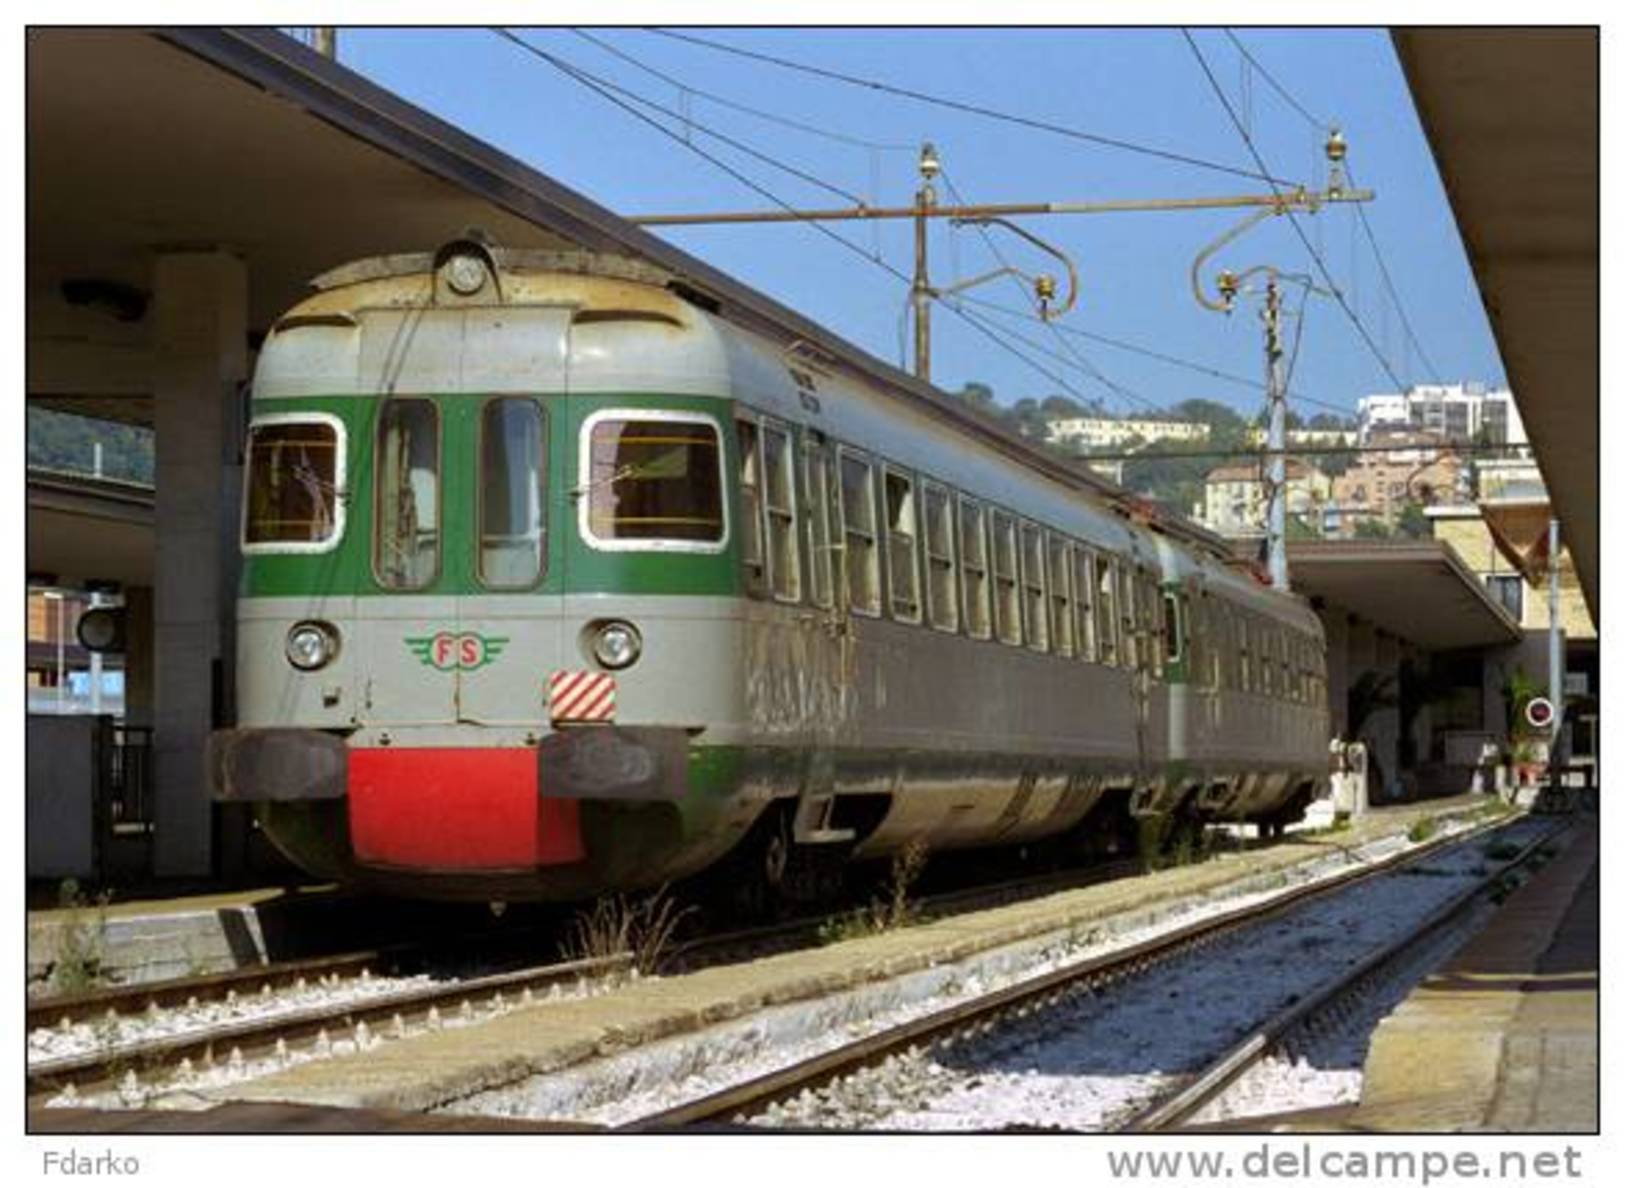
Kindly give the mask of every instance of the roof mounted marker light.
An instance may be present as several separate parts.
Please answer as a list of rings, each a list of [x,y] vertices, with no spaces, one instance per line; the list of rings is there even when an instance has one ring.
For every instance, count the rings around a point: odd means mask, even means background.
[[[444,274],[447,285],[458,295],[466,297],[478,293],[486,284],[487,270],[484,260],[470,252],[459,252],[448,259],[444,267]]]

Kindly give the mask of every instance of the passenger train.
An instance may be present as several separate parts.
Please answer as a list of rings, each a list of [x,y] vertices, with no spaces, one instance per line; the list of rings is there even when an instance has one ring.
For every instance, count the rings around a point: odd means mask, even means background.
[[[1324,790],[1329,773],[1324,645],[1316,617],[1302,600],[1268,590],[1198,531],[1150,516],[941,398],[937,408],[809,348],[745,328],[655,266],[615,255],[505,250],[463,239],[430,253],[369,259],[330,272],[270,330],[256,365],[245,457],[235,725],[210,739],[210,779],[216,799],[250,803],[266,835],[307,872],[387,894],[475,900],[571,900],[652,886],[708,869],[810,895],[845,864],[922,843],[932,852],[1106,835],[1137,817],[1255,822],[1277,830]]]

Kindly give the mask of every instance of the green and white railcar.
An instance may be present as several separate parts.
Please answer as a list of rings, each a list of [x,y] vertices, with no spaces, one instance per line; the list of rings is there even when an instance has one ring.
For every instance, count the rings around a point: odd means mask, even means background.
[[[729,859],[737,876],[807,887],[842,863],[920,842],[934,850],[1024,842],[1091,829],[1107,810],[1281,823],[1324,787],[1327,771],[1324,647],[1315,615],[1299,600],[1271,592],[1206,549],[1129,517],[987,435],[717,317],[655,270],[622,258],[493,250],[462,241],[433,254],[368,260],[333,271],[269,333],[257,366],[247,449],[238,625],[238,724],[210,747],[216,796],[253,803],[267,835],[310,872],[402,894],[490,899],[567,898],[655,885]]]

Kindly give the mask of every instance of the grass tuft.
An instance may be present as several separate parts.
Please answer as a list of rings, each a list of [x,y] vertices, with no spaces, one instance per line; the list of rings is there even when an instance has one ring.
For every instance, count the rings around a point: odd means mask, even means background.
[[[623,954],[631,955],[633,969],[640,975],[651,976],[659,972],[677,926],[695,908],[679,906],[663,885],[641,899],[622,895],[601,897],[590,907],[576,913],[560,946],[567,960],[604,960]]]

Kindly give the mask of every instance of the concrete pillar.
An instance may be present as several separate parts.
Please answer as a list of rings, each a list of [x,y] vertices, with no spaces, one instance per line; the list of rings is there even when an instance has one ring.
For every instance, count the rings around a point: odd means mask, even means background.
[[[154,276],[156,481],[156,555],[154,597],[155,873],[162,877],[209,874],[212,862],[212,808],[203,779],[203,747],[217,717],[229,718],[239,491],[240,385],[246,377],[247,285],[243,262],[222,250],[171,251],[158,257]]]
[[[1398,641],[1386,632],[1378,630],[1373,633],[1373,669],[1384,678],[1394,678],[1387,686],[1393,702],[1371,714],[1365,732],[1371,753],[1379,762],[1383,785],[1380,795],[1387,803],[1401,798],[1399,754],[1399,739],[1398,676],[1400,653]]]
[[[151,726],[154,721],[154,648],[153,591],[151,587],[131,586],[124,589],[125,621],[124,679],[125,685],[125,723],[131,726]]]
[[[1350,681],[1349,643],[1350,615],[1336,607],[1330,607],[1321,612],[1327,647],[1327,690],[1330,730],[1332,737],[1346,739],[1348,724],[1347,694]]]

